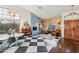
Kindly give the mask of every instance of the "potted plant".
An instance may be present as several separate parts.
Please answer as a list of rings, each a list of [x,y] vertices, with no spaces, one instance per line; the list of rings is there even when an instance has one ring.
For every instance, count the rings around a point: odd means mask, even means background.
[[[61,31],[62,30],[58,29],[56,31],[56,39],[60,39],[58,38],[61,37]]]

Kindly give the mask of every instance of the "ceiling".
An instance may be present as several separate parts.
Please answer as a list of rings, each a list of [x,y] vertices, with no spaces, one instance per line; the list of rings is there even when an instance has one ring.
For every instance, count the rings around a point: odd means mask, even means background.
[[[63,15],[61,14],[70,10],[70,5],[21,5],[19,6],[33,13],[41,18],[52,18],[58,16],[59,16]],[[78,5],[74,7],[76,8],[75,9],[79,10],[79,5]]]

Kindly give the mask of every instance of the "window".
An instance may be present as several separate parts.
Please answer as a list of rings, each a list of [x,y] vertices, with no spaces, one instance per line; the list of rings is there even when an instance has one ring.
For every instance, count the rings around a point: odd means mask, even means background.
[[[17,33],[19,29],[19,24],[20,22],[18,13],[14,16],[16,17],[13,17],[8,14],[9,10],[10,9],[4,8],[0,8],[0,34],[4,34],[9,32],[8,31],[11,27],[11,29],[16,31]]]

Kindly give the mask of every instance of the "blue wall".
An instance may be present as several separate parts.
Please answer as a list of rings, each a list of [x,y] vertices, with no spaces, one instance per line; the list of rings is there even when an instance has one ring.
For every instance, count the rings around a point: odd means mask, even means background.
[[[40,18],[37,16],[33,14],[31,14],[31,26],[33,25],[36,24],[39,24],[40,21]],[[33,31],[33,30],[32,26],[31,28],[32,32],[32,35],[36,35],[40,33],[39,26],[39,25],[37,26],[37,30]]]

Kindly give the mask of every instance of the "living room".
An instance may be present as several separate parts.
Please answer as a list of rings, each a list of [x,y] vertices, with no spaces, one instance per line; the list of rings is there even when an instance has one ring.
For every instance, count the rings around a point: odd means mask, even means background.
[[[74,5],[72,5],[70,6],[70,5],[47,5],[47,6],[41,5],[41,6],[40,5],[31,5],[29,6],[29,5],[0,5],[0,53],[59,53],[59,52],[62,53],[62,52],[78,52],[79,51],[73,50],[70,48],[71,46],[70,45],[72,44],[72,42],[70,40],[68,40],[68,42],[71,42],[71,44],[69,45],[68,47],[66,47],[66,45],[64,45],[65,43],[64,42],[65,40],[63,41],[63,39],[71,39],[71,35],[69,35],[70,33],[68,32],[68,28],[64,28],[65,23],[64,20],[68,20],[68,19],[78,19],[78,12],[75,13],[70,13],[70,12],[73,12],[74,9],[73,8],[74,8]],[[78,44],[73,43],[77,46],[76,48],[78,47]],[[74,24],[74,22],[71,21],[70,25],[71,23]],[[76,9],[78,9],[78,6],[75,7]],[[66,23],[66,25],[70,23]],[[74,17],[71,17],[73,15]],[[69,43],[66,43],[66,44],[69,44]],[[62,8],[64,9],[62,10]],[[69,8],[71,9],[69,10]],[[69,18],[70,16],[71,18]],[[65,30],[66,32],[64,32]],[[65,35],[64,33],[66,33]],[[76,34],[78,36],[78,34]],[[79,41],[77,40],[77,42]],[[62,44],[63,42],[64,44]],[[63,47],[63,45],[65,46]],[[75,42],[76,40],[74,41]],[[68,50],[69,47],[69,50]],[[57,10],[59,10],[57,11]],[[65,12],[67,12],[65,13]],[[64,30],[64,29],[66,29]],[[73,48],[73,49],[75,49]],[[69,12],[69,13],[68,12]],[[77,15],[76,15],[77,14]],[[75,15],[75,16],[74,15]],[[67,22],[67,21],[66,21]],[[69,22],[69,21],[68,21]],[[78,29],[78,28],[77,28]],[[69,36],[70,36],[70,37]],[[78,38],[77,38],[78,39]],[[67,40],[66,40],[67,41]],[[67,48],[67,49],[66,49]],[[78,50],[78,49],[77,50]]]

